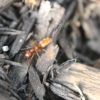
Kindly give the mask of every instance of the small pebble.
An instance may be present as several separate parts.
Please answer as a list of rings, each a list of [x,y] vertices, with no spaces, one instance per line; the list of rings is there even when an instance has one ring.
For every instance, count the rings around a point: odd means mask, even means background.
[[[3,46],[2,48],[3,52],[5,52],[9,51],[9,47],[7,46]]]

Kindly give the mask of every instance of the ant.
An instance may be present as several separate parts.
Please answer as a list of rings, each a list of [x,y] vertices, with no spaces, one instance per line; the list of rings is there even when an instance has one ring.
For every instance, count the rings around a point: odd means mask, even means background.
[[[32,47],[29,51],[28,49],[25,53],[25,57],[27,58],[30,58],[36,54],[37,53],[42,51],[42,49],[43,49],[47,46],[52,42],[52,38],[48,37],[46,38],[45,38],[38,43],[35,44],[34,47]]]

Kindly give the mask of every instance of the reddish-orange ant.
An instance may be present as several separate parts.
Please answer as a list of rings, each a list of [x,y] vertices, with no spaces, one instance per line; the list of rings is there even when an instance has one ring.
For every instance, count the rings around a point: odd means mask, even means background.
[[[28,50],[25,52],[25,56],[26,58],[30,58],[36,54],[37,53],[42,51],[42,49],[43,49],[47,46],[52,42],[52,38],[48,37],[46,38],[45,38],[38,43],[36,44],[35,45],[32,49]]]

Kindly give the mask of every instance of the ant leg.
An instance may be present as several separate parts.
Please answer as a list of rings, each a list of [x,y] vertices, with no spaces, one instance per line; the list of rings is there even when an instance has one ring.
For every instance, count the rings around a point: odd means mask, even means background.
[[[31,68],[33,57],[34,57],[34,53],[30,59],[28,64],[29,64],[28,69],[29,71],[30,66]]]
[[[45,54],[46,50],[44,49],[42,49]]]
[[[36,51],[35,51],[38,58],[40,58],[40,56],[38,52]]]

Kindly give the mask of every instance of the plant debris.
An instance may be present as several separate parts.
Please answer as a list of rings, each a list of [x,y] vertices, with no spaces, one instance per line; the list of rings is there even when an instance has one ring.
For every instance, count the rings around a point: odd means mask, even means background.
[[[100,46],[99,48],[100,40],[100,0],[0,0],[0,96],[1,100],[99,100],[100,98],[100,71],[99,73],[100,67]]]

